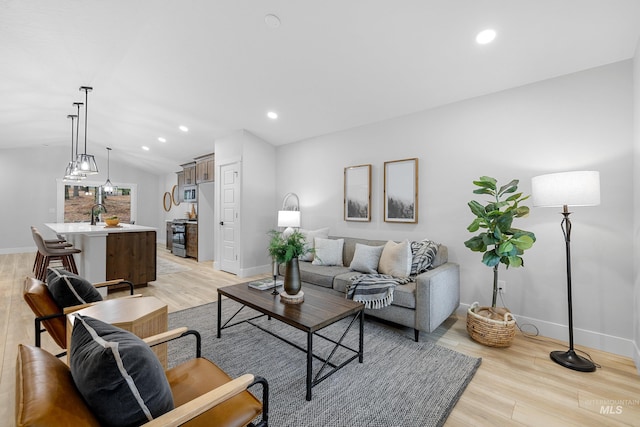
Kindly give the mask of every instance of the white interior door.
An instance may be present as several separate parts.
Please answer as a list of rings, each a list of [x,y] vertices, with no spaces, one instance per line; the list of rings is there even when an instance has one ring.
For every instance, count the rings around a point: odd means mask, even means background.
[[[240,184],[239,162],[226,165],[222,165],[220,171],[221,188],[220,195],[220,204],[221,250],[221,262],[220,269],[234,274],[239,274],[240,232],[239,234]]]

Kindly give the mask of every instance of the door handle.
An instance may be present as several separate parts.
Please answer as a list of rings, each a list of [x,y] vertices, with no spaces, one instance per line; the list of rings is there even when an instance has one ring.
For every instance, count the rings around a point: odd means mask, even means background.
[[[222,226],[224,225],[224,222],[222,221],[221,220],[219,224]]]

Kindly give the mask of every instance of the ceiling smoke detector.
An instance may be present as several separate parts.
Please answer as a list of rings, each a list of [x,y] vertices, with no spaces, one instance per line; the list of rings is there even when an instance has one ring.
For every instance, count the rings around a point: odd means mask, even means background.
[[[268,27],[273,28],[277,28],[280,26],[281,22],[279,17],[273,14],[266,14],[264,20],[265,22]]]

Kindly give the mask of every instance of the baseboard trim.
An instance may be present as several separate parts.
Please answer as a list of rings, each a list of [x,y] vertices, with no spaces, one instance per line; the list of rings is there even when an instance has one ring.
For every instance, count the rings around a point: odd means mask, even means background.
[[[634,354],[633,359],[639,375],[640,375],[640,350],[638,347],[638,343],[635,342],[633,343],[634,347]]]
[[[271,272],[271,264],[266,264],[268,265],[257,266],[249,268],[241,269],[240,269],[239,275],[237,276],[242,278],[247,277],[263,274]]]
[[[626,357],[632,358],[640,372],[640,354],[638,348],[632,340],[574,327],[574,345],[576,349],[582,349],[582,347],[588,347],[612,353]],[[539,335],[559,340],[568,344],[568,326],[534,318],[519,315],[515,312],[514,315],[519,326],[528,332],[526,328],[527,324],[533,325],[538,328]],[[466,314],[470,305],[461,303],[456,313],[466,318]],[[560,345],[559,350],[563,350]]]

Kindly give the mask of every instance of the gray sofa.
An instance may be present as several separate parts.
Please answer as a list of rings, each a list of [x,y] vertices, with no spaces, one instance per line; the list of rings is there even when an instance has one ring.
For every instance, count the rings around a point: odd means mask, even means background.
[[[417,276],[416,281],[403,285],[399,285],[395,288],[393,301],[392,305],[379,309],[367,309],[366,314],[414,329],[415,340],[418,341],[420,330],[429,333],[433,331],[459,307],[459,268],[458,264],[448,262],[448,255],[447,246],[439,245],[437,254],[429,270]],[[314,265],[310,262],[299,261],[303,289],[307,286],[319,287],[333,293],[344,295],[352,277],[361,273],[348,269],[355,252],[356,243],[373,246],[384,246],[387,241],[330,236],[330,239],[344,239],[343,254],[343,266],[328,266]]]

